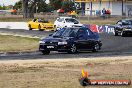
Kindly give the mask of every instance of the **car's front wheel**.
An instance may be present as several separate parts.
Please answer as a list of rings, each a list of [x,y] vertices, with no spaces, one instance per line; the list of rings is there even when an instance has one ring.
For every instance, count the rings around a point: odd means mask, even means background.
[[[39,31],[43,31],[43,28],[42,30],[41,25],[38,26]]]
[[[32,30],[30,23],[28,26],[30,31],[31,30]]]
[[[97,51],[101,48],[100,47],[98,43],[96,43],[93,48],[92,52],[99,52]]]
[[[116,36],[118,36],[118,32],[115,31],[114,34]]]
[[[121,37],[125,37],[126,34],[123,30],[121,33]]]
[[[77,53],[77,48],[75,44],[72,44],[69,51],[68,52],[68,53],[73,54],[73,53]]]
[[[42,51],[41,51],[43,55],[49,55],[50,51],[46,50]]]

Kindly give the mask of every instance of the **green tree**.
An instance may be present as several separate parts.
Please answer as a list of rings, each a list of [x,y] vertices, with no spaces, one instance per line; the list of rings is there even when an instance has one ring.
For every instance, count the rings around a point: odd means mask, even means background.
[[[64,12],[68,12],[74,10],[75,10],[74,3],[73,2],[69,0],[65,0],[64,2],[63,0],[62,7],[60,7],[66,11]]]
[[[16,2],[14,6],[13,7],[13,8],[19,10],[17,9],[22,9],[22,1],[17,1],[19,2]]]
[[[66,11],[64,12],[72,11],[70,10],[75,10],[74,5],[74,3],[70,0],[50,0],[50,4],[48,5],[51,5],[54,10],[63,9]]]
[[[7,7],[5,6],[1,6],[0,4],[0,10],[7,10]]]
[[[2,10],[2,6],[0,4],[0,10]]]
[[[38,8],[37,12],[47,12],[48,10],[47,11],[48,6],[45,2],[45,0],[40,0],[36,5]],[[36,7],[36,9],[37,9],[37,8]]]
[[[25,18],[34,18],[34,13],[36,12],[36,8],[37,9],[37,12],[45,11],[46,6],[45,8],[46,4],[45,3],[46,0],[22,0],[22,4],[23,16]],[[35,7],[39,7],[37,8]],[[44,6],[43,7],[43,5],[44,5]],[[42,7],[41,8],[41,6],[42,6]]]
[[[63,0],[50,0],[50,4],[49,4],[53,10],[57,10],[61,8],[62,6]]]

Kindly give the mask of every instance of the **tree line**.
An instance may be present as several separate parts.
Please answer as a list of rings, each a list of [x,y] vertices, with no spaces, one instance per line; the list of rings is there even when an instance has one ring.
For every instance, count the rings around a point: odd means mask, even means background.
[[[14,9],[23,11],[23,17],[26,18],[33,18],[34,17],[34,13],[37,12],[37,13],[42,12],[51,12],[55,10],[62,9],[66,12],[73,10],[75,10],[74,3],[70,0],[48,0],[50,1],[47,5],[46,0],[20,0],[18,3],[17,1],[13,7]]]

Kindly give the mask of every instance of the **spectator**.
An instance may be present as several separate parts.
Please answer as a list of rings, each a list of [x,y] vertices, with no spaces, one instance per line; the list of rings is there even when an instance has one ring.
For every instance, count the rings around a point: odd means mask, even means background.
[[[110,17],[111,13],[111,11],[110,10],[106,10],[106,14],[108,18]]]
[[[103,19],[105,19],[106,12],[105,8],[103,8],[102,13]]]
[[[96,10],[96,15],[99,16],[101,15],[101,11],[100,10]]]

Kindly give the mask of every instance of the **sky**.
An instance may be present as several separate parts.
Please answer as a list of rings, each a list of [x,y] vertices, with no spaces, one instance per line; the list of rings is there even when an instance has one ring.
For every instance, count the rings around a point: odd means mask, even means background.
[[[4,6],[2,5],[4,4],[5,6],[9,5],[13,5],[17,2],[21,0],[0,0],[0,5]],[[46,0],[47,3],[49,0]]]

